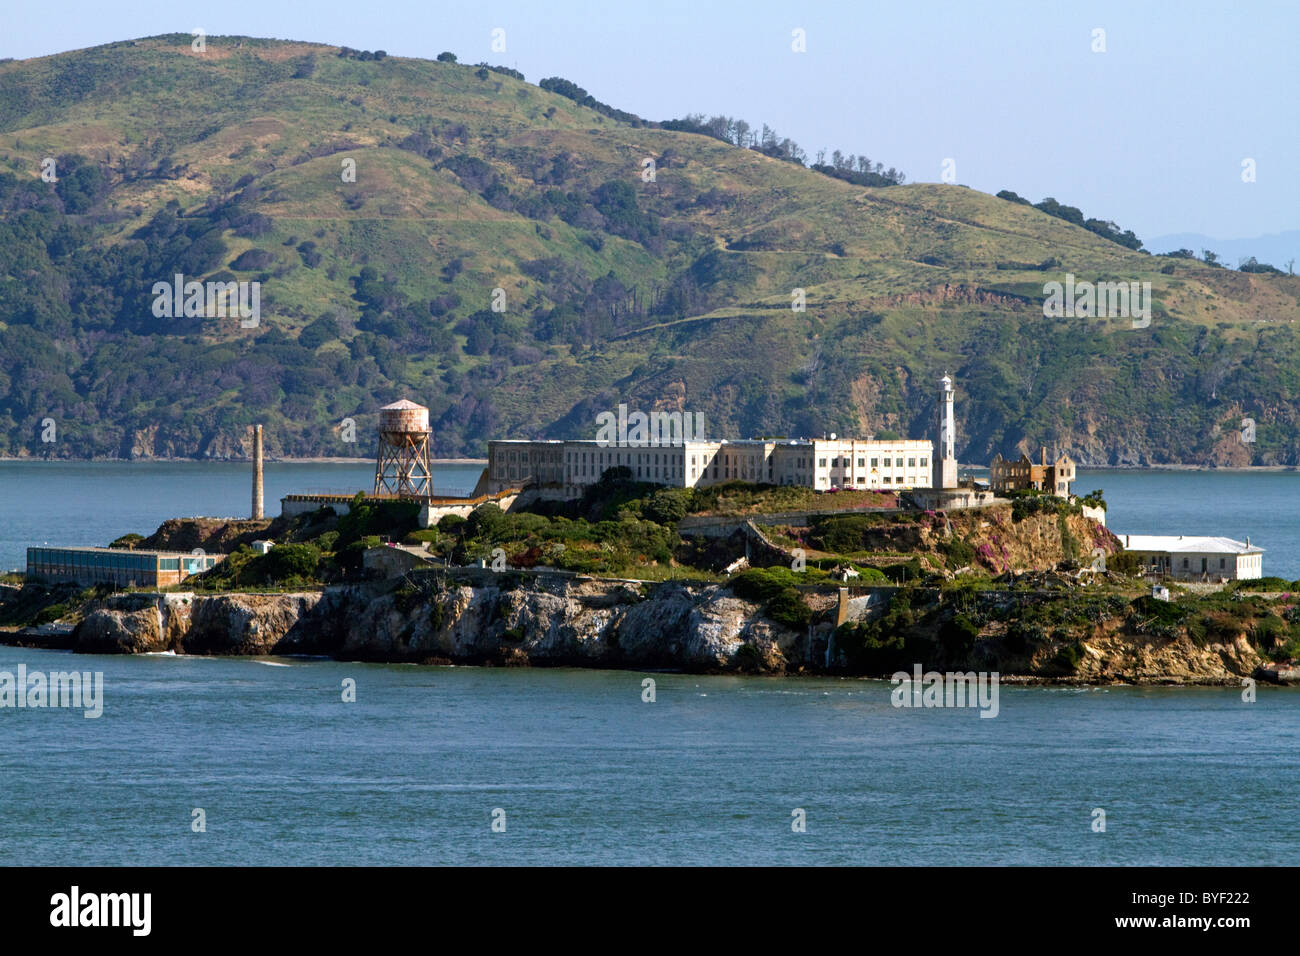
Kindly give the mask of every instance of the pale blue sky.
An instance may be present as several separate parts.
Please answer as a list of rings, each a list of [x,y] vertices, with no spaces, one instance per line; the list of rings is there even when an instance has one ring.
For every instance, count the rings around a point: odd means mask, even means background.
[[[530,82],[558,74],[583,86],[599,99],[653,120],[718,111],[769,124],[813,155],[821,147],[861,153],[905,171],[911,181],[938,181],[944,158],[954,159],[958,181],[991,192],[1008,187],[1036,202],[1047,194],[1148,237],[1190,231],[1231,239],[1300,228],[1300,4],[1285,1],[1232,3],[1195,0],[873,3],[656,0],[652,3],[465,2],[317,0],[298,3],[239,0],[194,3],[70,0],[53,5],[5,0],[0,56],[32,57],[124,39],[203,27],[208,32],[310,40],[426,58],[448,49],[467,62],[486,60],[520,68]],[[807,53],[791,52],[791,30],[806,30]],[[506,30],[506,53],[491,52],[491,30]],[[1242,159],[1256,160],[1257,182],[1242,183]],[[1105,29],[1106,53],[1092,53],[1093,29]]]

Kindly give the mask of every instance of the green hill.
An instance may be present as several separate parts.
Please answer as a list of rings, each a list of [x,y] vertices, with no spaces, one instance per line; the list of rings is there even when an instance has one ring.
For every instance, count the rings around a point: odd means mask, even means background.
[[[199,55],[186,35],[169,35],[0,65],[0,456],[243,456],[249,423],[265,422],[269,455],[367,455],[377,407],[403,395],[431,406],[437,455],[483,454],[487,437],[588,437],[597,413],[619,404],[700,412],[716,436],[890,432],[933,437],[935,381],[946,368],[956,374],[963,461],[1051,445],[1090,463],[1299,463],[1300,277],[1242,273],[1133,251],[1031,207],[954,185],[857,186],[787,161],[576,102],[497,70],[448,62],[367,56],[322,45],[214,36]],[[1076,279],[1152,283],[1151,325],[1136,330],[1129,319],[1043,318],[1044,283]],[[260,281],[261,321],[248,329],[236,318],[155,317],[153,284],[185,279]],[[1254,445],[1238,440],[1242,417],[1257,421]],[[57,183],[40,178],[44,158],[56,159]],[[806,311],[791,310],[793,289],[804,289]],[[642,178],[645,159],[655,160],[654,182]],[[350,417],[361,444],[344,442]]]

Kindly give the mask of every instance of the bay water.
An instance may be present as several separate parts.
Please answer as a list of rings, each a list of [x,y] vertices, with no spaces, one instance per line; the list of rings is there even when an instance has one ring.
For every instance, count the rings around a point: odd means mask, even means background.
[[[977,710],[894,708],[885,682],[843,679],[731,677],[583,670],[425,667],[298,659],[232,659],[158,655],[112,657],[0,647],[0,672],[102,671],[103,715],[89,720],[77,709],[0,708],[0,864],[1022,864],[1291,864],[1300,848],[1291,820],[1300,765],[1300,693],[1263,686],[1249,704],[1238,688],[1001,688],[997,718],[981,719]],[[0,462],[0,566],[21,566],[27,544],[102,544],[129,530],[147,534],[168,516],[246,514],[249,468],[236,464]],[[1247,535],[1266,548],[1264,572],[1300,578],[1300,526],[1294,473],[1089,471],[1082,474],[1076,490],[1105,488],[1115,531]],[[373,474],[366,464],[267,464],[267,512],[285,492],[366,488]],[[469,491],[478,466],[443,467],[434,475],[440,489]]]

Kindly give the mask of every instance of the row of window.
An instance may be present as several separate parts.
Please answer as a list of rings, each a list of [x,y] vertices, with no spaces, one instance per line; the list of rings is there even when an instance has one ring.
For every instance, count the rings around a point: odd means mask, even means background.
[[[158,566],[158,557],[154,554],[125,551],[117,552],[101,552],[38,548],[28,548],[28,566],[43,566],[80,569],[134,570],[155,570]]]
[[[830,468],[847,468],[851,466],[851,457],[830,458]],[[918,458],[909,456],[906,460],[908,468],[917,468]],[[876,457],[869,458],[871,468],[880,468],[881,459]],[[867,467],[866,463],[868,459],[860,456],[857,460],[857,468]],[[894,467],[904,467],[904,457],[898,457],[894,459]],[[928,457],[921,457],[918,464],[923,468],[928,467]],[[818,463],[819,467],[827,468],[827,458],[819,458]],[[884,467],[890,467],[891,458],[883,458]]]
[[[916,476],[911,476],[905,480],[901,475],[894,480],[889,476],[882,476],[879,481],[885,486],[914,487],[919,483]],[[857,476],[856,479],[846,476],[842,476],[838,480],[844,482],[840,487],[851,484],[866,486],[866,476]],[[823,476],[818,479],[822,487],[827,487],[827,478]]]
[[[1166,555],[1151,555],[1149,561],[1150,565],[1156,567],[1172,567],[1170,558]],[[1183,556],[1181,565],[1182,569],[1189,569],[1189,557]],[[1201,570],[1206,570],[1210,559],[1201,557]],[[1220,557],[1218,566],[1220,570],[1226,569],[1226,558]],[[1244,564],[1248,563],[1248,559],[1242,563]]]
[[[28,567],[33,573],[54,572],[62,570],[115,571],[176,571],[185,570],[192,573],[214,567],[218,557],[213,555],[161,556],[150,552],[114,551],[91,551],[66,549],[28,548]]]

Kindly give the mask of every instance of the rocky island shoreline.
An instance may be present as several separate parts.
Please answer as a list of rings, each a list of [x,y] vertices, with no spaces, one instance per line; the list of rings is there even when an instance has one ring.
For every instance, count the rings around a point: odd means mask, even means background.
[[[69,649],[89,654],[305,655],[374,662],[503,666],[554,666],[672,670],[696,672],[884,677],[918,658],[927,669],[1000,671],[1003,681],[1029,683],[1238,685],[1244,676],[1276,681],[1279,673],[1247,629],[1206,640],[1189,629],[1162,624],[1125,601],[1083,601],[1070,594],[990,592],[955,599],[933,588],[845,588],[848,603],[870,606],[853,621],[835,624],[841,598],[833,592],[807,595],[823,611],[804,628],[794,629],[766,617],[762,602],[739,597],[723,585],[668,582],[652,585],[540,575],[497,583],[445,580],[419,589],[387,582],[347,585],[303,592],[205,594],[186,592],[116,594],[89,602],[75,626],[23,628],[0,635],[5,644]],[[1023,614],[1031,607],[1042,616],[1097,617],[1078,636],[1059,632],[1035,642]],[[887,623],[910,632],[895,648],[882,650],[856,634],[898,617],[900,605],[919,620]]]
[[[402,503],[355,504],[342,516],[329,507],[291,517],[258,520],[172,519],[150,536],[128,535],[114,546],[225,554],[223,562],[174,588],[127,591],[20,580],[0,586],[0,643],[88,653],[173,653],[199,655],[307,655],[359,661],[498,666],[557,666],[879,678],[900,671],[994,672],[1010,683],[1239,685],[1244,678],[1290,683],[1300,648],[1300,612],[1287,581],[1235,582],[1216,592],[1172,586],[1174,600],[1160,600],[1128,565],[1119,540],[1079,504],[1045,494],[982,509],[946,513],[893,507],[893,497],[851,493],[831,497],[742,485],[687,493],[614,478],[564,514],[552,505],[505,513],[492,504],[418,528]],[[249,546],[268,539],[277,543],[265,552]]]

